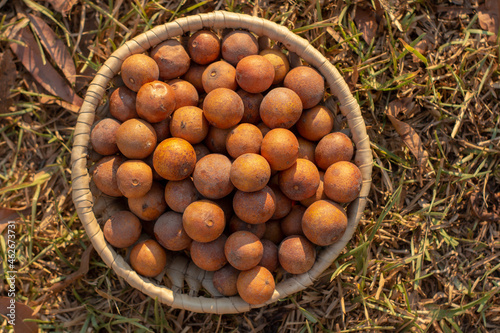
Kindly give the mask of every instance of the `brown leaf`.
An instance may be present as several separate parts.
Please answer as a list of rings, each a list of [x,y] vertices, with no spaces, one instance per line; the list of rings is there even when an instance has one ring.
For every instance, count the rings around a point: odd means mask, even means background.
[[[22,303],[14,301],[14,298],[2,296],[0,298],[0,314],[7,318],[8,323],[13,326],[15,333],[34,333],[38,332],[38,324],[35,322],[25,322],[24,319],[35,319],[34,312],[30,307]]]
[[[67,16],[67,14],[75,4],[76,4],[78,0],[45,0],[50,3],[51,3],[55,10],[63,14],[63,16]]]
[[[401,113],[405,115],[406,115],[412,111],[415,106],[415,102],[414,104],[412,97],[405,97],[407,98],[402,98],[391,102],[389,105],[388,111],[387,113],[392,116],[396,117]]]
[[[0,82],[3,82],[0,86],[0,113],[6,113],[13,101],[9,98],[10,96],[10,90],[15,81],[16,75],[16,69],[15,65],[13,61],[13,56],[11,52],[7,50],[6,52],[0,54]]]
[[[363,39],[369,44],[371,43],[376,34],[378,28],[378,24],[375,17],[375,13],[370,9],[364,9],[357,7],[354,19],[356,23],[358,28],[363,35]]]
[[[488,41],[493,42],[497,41],[497,36],[500,26],[500,2],[497,0],[486,0],[484,4],[479,7],[478,14],[479,23],[482,29],[486,30],[495,34],[492,36],[488,36]]]
[[[35,31],[44,47],[57,65],[63,72],[68,80],[73,84],[76,82],[76,69],[70,53],[63,41],[59,39],[47,23],[42,19],[32,14],[27,15],[30,20]]]
[[[1,208],[0,206],[0,234],[2,234],[5,229],[8,225],[9,222],[14,220],[19,217],[19,216],[15,210],[10,209],[6,208]]]

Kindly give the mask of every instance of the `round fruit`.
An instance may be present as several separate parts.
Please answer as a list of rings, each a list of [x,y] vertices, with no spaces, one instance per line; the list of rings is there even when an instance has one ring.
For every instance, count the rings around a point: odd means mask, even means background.
[[[105,194],[115,197],[119,197],[123,195],[118,187],[116,174],[119,167],[126,160],[122,156],[116,155],[118,156],[106,156],[100,159],[96,164],[93,173],[93,180],[98,189],[102,191]]]
[[[210,242],[218,238],[224,230],[225,226],[225,218],[223,210],[214,202],[207,200],[201,200],[192,203],[186,208],[183,214],[183,226],[189,237],[198,242]]]
[[[183,213],[189,204],[198,200],[199,196],[198,192],[195,187],[190,177],[179,181],[170,181],[166,184],[165,191],[165,199],[168,206],[174,211],[181,213]]]
[[[157,62],[159,69],[159,77],[163,80],[167,80],[176,78],[186,73],[190,66],[190,57],[180,42],[176,40],[170,39],[159,44],[151,50],[151,57]]]
[[[151,124],[154,129],[157,136],[157,142],[161,142],[166,139],[170,137],[170,117],[168,117],[162,121],[155,123]]]
[[[237,93],[232,90],[225,88],[217,88],[208,93],[203,102],[203,111],[206,118],[211,125],[223,129],[227,129],[239,123],[243,116],[244,110],[243,102]]]
[[[197,160],[198,161],[205,156],[211,153],[210,152],[210,151],[204,144],[200,143],[198,144],[193,145],[193,149],[194,148]]]
[[[349,161],[353,158],[354,150],[352,142],[347,135],[341,132],[335,132],[327,135],[322,138],[318,143],[315,150],[315,159],[318,166],[319,167],[325,170],[331,165],[337,162],[342,161]]]
[[[261,132],[264,138],[265,135],[266,137],[266,135],[271,129],[266,125],[262,122],[258,124],[257,125],[257,126]],[[260,120],[260,115],[259,118]]]
[[[111,116],[112,116],[122,122],[134,118],[138,118],[138,115],[136,111],[136,92],[132,91],[126,86],[121,86],[116,89],[111,95],[109,101],[109,109]]]
[[[227,265],[222,268],[214,272],[213,277],[213,282],[214,286],[222,295],[227,296],[234,296],[238,294],[237,287],[237,279],[240,271],[230,265]]]
[[[280,50],[270,49],[263,49],[259,54],[267,59],[273,65],[275,73],[274,77],[273,84],[277,84],[281,83],[284,79],[290,68],[288,59],[286,55]]]
[[[175,79],[168,82],[174,91],[175,99],[175,103],[176,109],[186,106],[197,106],[199,101],[199,97],[198,92],[194,85],[187,81],[179,79]]]
[[[236,91],[242,100],[244,105],[244,113],[241,122],[244,123],[258,124],[261,120],[260,115],[260,105],[264,97],[261,93],[253,94],[245,91],[245,90],[240,89]]]
[[[130,263],[132,267],[137,273],[146,277],[154,277],[160,274],[164,269],[166,265],[167,259],[165,250],[154,240],[149,239],[135,245],[130,252]]]
[[[303,235],[302,226],[302,218],[306,209],[306,208],[300,205],[296,205],[292,207],[292,208],[289,214],[281,220],[281,229],[285,236],[298,235]]]
[[[284,170],[289,168],[297,161],[299,147],[298,140],[292,132],[286,129],[277,128],[269,131],[263,138],[261,148],[261,154],[269,163],[273,170]]]
[[[267,185],[262,189],[255,192],[249,192],[237,191],[234,196],[233,201],[233,208],[236,215],[242,220],[251,224],[258,224],[266,222],[271,218],[275,211],[275,196],[271,189]]]
[[[306,159],[314,163],[315,163],[315,152],[316,144],[310,141],[306,140],[301,137],[297,137],[297,138],[299,145],[299,149],[298,158]]]
[[[310,197],[315,194],[320,182],[320,176],[317,167],[311,161],[303,159],[297,159],[296,163],[289,168],[280,172],[279,177],[279,186],[283,193],[290,199],[299,201]]]
[[[193,241],[190,248],[190,252],[191,258],[196,266],[204,270],[209,271],[216,271],[222,268],[227,264],[227,260],[224,253],[224,245],[228,237],[223,234],[216,239],[212,241],[208,242],[203,242]]]
[[[236,73],[236,69],[230,64],[224,61],[218,61],[209,65],[204,71],[201,78],[202,85],[205,92],[208,93],[218,88],[224,88],[232,90],[237,90]]]
[[[195,63],[192,63],[189,69],[184,75],[182,78],[193,85],[199,93],[203,93],[205,92],[202,81],[202,76],[205,70],[208,66],[203,65],[199,65]]]
[[[266,228],[266,223],[256,224],[250,224],[243,221],[236,216],[233,216],[230,220],[229,225],[229,229],[230,233],[234,233],[238,231],[246,231],[250,232],[254,234],[259,238],[262,238],[265,232]]]
[[[279,244],[283,239],[285,236],[282,230],[281,229],[280,220],[270,220],[265,223],[266,225],[266,230],[262,238],[265,239],[269,240],[275,244]]]
[[[302,220],[302,229],[305,236],[314,244],[322,246],[328,246],[338,241],[344,234],[347,227],[347,216],[345,211],[340,205],[328,200],[319,200],[310,205],[304,213]]]
[[[330,110],[323,106],[316,106],[311,109],[305,110],[302,114],[296,125],[297,130],[301,136],[308,140],[317,141],[321,139],[326,135],[332,131],[334,124],[334,119],[333,115]]]
[[[325,173],[324,180],[324,191],[327,197],[334,201],[341,203],[347,203],[356,199],[359,195],[362,185],[362,175],[358,167],[353,163],[345,161],[340,161],[330,166]]]
[[[327,197],[325,193],[324,192],[324,174],[326,174],[322,171],[319,171],[320,177],[320,183],[314,195],[310,197],[300,201],[301,204],[306,207],[310,206],[313,202],[320,200],[327,199]]]
[[[259,128],[254,125],[246,123],[242,123],[231,129],[226,138],[226,147],[227,151],[231,157],[236,158],[246,153],[252,153],[259,154],[262,142],[263,137],[262,133]]]
[[[323,99],[325,90],[324,79],[317,71],[310,67],[305,66],[301,66],[290,70],[286,76],[283,83],[285,87],[290,89],[297,93],[301,100],[304,109],[309,109],[317,105]]]
[[[143,85],[139,90],[137,94],[136,105],[136,109],[139,116],[151,123],[156,123],[164,120],[172,114],[176,107],[175,92],[171,86],[161,81],[153,81]]]
[[[196,162],[196,156],[193,146],[187,141],[180,138],[170,138],[163,141],[157,146],[153,156],[153,161],[154,169],[164,178],[168,180],[181,180],[190,176],[194,169]]]
[[[219,56],[221,47],[219,38],[216,34],[211,31],[205,30],[200,30],[195,33],[189,38],[188,43],[188,50],[192,60],[197,63],[202,65],[211,63],[216,60]]]
[[[265,91],[272,85],[274,78],[274,67],[269,60],[262,56],[258,55],[250,55],[240,60],[236,67],[236,81],[241,88],[250,93],[260,93]]]
[[[225,244],[224,249],[225,255],[229,263],[238,270],[247,270],[257,265],[263,257],[263,246],[258,237],[249,231],[237,231],[229,236]]]
[[[204,115],[203,110],[195,106],[186,106],[177,109],[173,114],[170,123],[170,131],[173,136],[184,139],[192,144],[200,143],[208,135],[209,125]]]
[[[298,121],[301,116],[303,107],[301,100],[295,92],[288,88],[278,87],[270,91],[264,98],[260,106],[260,116],[263,122],[270,128],[290,128]]]
[[[102,155],[112,155],[118,153],[118,147],[116,143],[116,133],[121,124],[120,122],[114,119],[110,118],[106,118],[99,121],[94,127],[91,132],[90,137],[90,141],[95,152]],[[260,151],[260,144],[259,149]]]
[[[271,272],[272,272],[276,271],[279,265],[278,252],[278,248],[276,244],[271,241],[267,239],[262,239],[261,242],[263,246],[263,255],[261,260],[258,265],[266,268]]]
[[[143,220],[149,221],[156,220],[160,215],[164,213],[167,208],[164,196],[164,188],[158,183],[154,182],[149,192],[147,192],[144,196],[136,198],[129,198],[128,203],[129,209],[138,217]]]
[[[157,137],[154,128],[147,122],[141,119],[130,119],[121,124],[116,133],[116,143],[121,153],[130,159],[144,159],[154,151],[157,143]]]
[[[230,179],[231,162],[226,156],[219,154],[210,154],[197,161],[193,174],[193,181],[196,188],[202,196],[212,199],[220,199],[231,193],[234,187]]]
[[[135,215],[128,211],[118,211],[111,216],[105,223],[103,230],[104,235],[107,241],[113,246],[117,248],[125,248],[134,244],[139,238],[141,234],[142,226],[140,221]]]
[[[226,146],[226,142],[227,134],[230,132],[231,128],[225,129],[220,129],[214,126],[209,126],[209,130],[204,142],[206,146],[212,153],[216,153],[223,154],[227,153]]]
[[[232,183],[238,190],[246,192],[254,192],[263,189],[269,181],[271,174],[271,169],[267,160],[260,155],[251,153],[247,153],[236,158],[233,163],[230,170],[230,178]]]
[[[143,196],[150,190],[153,182],[153,175],[151,167],[141,160],[128,160],[121,164],[117,171],[116,175],[118,188],[123,195],[128,198],[135,198]]]
[[[149,82],[159,79],[159,68],[156,62],[150,57],[146,55],[142,54],[136,54],[132,55],[125,59],[121,67],[121,76],[124,83],[128,88],[135,92],[139,90],[141,86]]]
[[[226,35],[223,39],[222,44],[222,55],[223,59],[227,61],[234,66],[242,59],[250,55],[254,55],[258,54],[258,43],[256,38],[250,33],[246,31],[239,30],[235,30]]]
[[[280,189],[278,185],[272,184],[270,186],[273,191],[275,195],[276,210],[271,219],[280,219],[288,215],[288,214],[292,208],[292,200],[287,197]]]
[[[246,302],[253,305],[265,303],[267,301],[272,297],[275,289],[275,282],[272,273],[264,267],[260,266],[257,266],[249,270],[240,272],[237,281],[237,289],[241,298]]]
[[[187,234],[183,227],[182,214],[177,213],[175,212],[169,211],[160,216],[156,222],[154,226],[154,235],[158,242],[164,247],[169,250],[174,251],[180,251],[189,248],[192,242],[192,240]]]
[[[314,264],[316,256],[316,252],[313,244],[308,239],[303,236],[297,235],[286,237],[281,243],[278,250],[279,262],[285,271],[292,274],[301,274],[310,270]]]

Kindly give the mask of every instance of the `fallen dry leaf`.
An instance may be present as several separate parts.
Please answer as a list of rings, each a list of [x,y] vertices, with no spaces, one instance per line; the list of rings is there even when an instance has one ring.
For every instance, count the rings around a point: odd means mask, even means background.
[[[16,211],[11,209],[5,208],[0,208],[0,234],[2,234],[5,229],[10,221],[12,221],[18,218],[19,216]]]
[[[0,314],[8,320],[9,324],[13,326],[15,333],[34,333],[38,332],[38,323],[29,321],[25,323],[24,319],[35,319],[34,312],[30,307],[22,303],[15,301],[12,303],[13,298],[2,296],[0,296]]]
[[[500,221],[500,186],[493,185],[493,182],[488,182],[487,185],[484,189],[486,193],[487,199],[486,201],[483,195],[483,190],[478,189],[473,192],[470,197],[470,201],[472,209],[475,215],[482,220],[487,221]]]
[[[479,7],[478,12],[478,17],[481,28],[495,34],[492,36],[488,36],[487,40],[494,43],[497,39],[497,35],[500,27],[500,1],[496,0],[486,0],[484,4]]]
[[[355,21],[359,31],[363,34],[363,39],[369,44],[371,43],[376,34],[378,28],[378,24],[376,20],[375,14],[373,10],[360,8],[358,7],[355,14],[354,21]]]
[[[16,69],[15,65],[13,61],[13,56],[11,52],[7,50],[6,52],[0,54],[0,82],[3,82],[0,86],[0,113],[6,113],[12,103],[11,99],[9,98],[10,94],[10,90],[15,81],[16,75]]]
[[[50,3],[51,3],[55,10],[63,14],[63,16],[67,16],[68,13],[71,9],[78,1],[79,0],[45,0]]]

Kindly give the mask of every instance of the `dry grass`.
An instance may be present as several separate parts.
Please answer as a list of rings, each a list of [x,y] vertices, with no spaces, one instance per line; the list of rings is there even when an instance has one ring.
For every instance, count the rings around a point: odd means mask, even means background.
[[[20,19],[14,15],[33,12],[44,20],[68,46],[77,69],[76,91],[81,97],[94,72],[115,48],[132,36],[180,16],[220,9],[254,14],[284,24],[306,38],[341,70],[362,108],[371,140],[375,159],[372,191],[366,213],[352,241],[340,257],[311,288],[267,307],[239,315],[207,315],[172,309],[157,303],[123,282],[92,253],[87,274],[61,289],[52,287],[79,269],[84,251],[90,244],[71,203],[70,160],[72,132],[77,114],[47,101],[46,93],[15,57],[13,67],[17,71],[9,95],[12,105],[2,104],[0,111],[0,199],[2,207],[20,210],[24,214],[17,230],[17,300],[34,307],[42,331],[92,332],[96,331],[213,332],[282,332],[356,332],[361,331],[500,332],[500,240],[498,216],[500,209],[499,71],[498,67],[499,43],[485,41],[489,36],[479,25],[477,11],[479,4],[476,0],[446,1],[380,1],[384,6],[376,11],[377,29],[370,45],[361,36],[366,19],[359,18],[360,12],[369,13],[379,1],[312,1],[202,2],[186,1],[179,3],[161,0],[114,1],[84,0],[77,3],[66,18],[47,5],[48,11],[35,11],[32,0],[1,2],[0,52],[9,52],[8,25]],[[427,152],[428,158],[421,167],[386,114],[392,101],[407,97],[397,118],[413,128],[421,140],[420,153]],[[2,275],[6,267],[5,241],[2,247]],[[2,278],[1,288],[6,291],[6,281]],[[0,329],[9,327],[4,320]]]

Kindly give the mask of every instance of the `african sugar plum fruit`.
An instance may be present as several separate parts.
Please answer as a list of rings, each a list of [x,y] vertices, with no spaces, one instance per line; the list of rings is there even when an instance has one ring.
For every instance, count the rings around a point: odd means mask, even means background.
[[[148,56],[143,54],[136,54],[132,55],[125,59],[121,67],[121,76],[124,83],[128,88],[135,92],[136,92],[140,89],[142,85],[159,79],[159,68],[155,60]]]
[[[239,123],[243,116],[244,110],[243,102],[239,96],[235,91],[225,88],[218,88],[208,93],[203,102],[203,111],[206,118],[211,125],[223,129],[229,128]]]
[[[262,142],[263,137],[262,133],[256,125],[245,123],[237,125],[231,129],[226,138],[226,148],[228,153],[231,157],[236,158],[244,154],[249,153],[259,154]]]
[[[280,264],[286,272],[293,274],[301,274],[310,270],[315,263],[316,255],[315,247],[306,237],[298,235],[292,235],[294,236],[289,236],[284,239],[279,246],[278,255]]]
[[[130,211],[143,220],[149,221],[156,220],[160,215],[164,213],[167,208],[164,196],[164,188],[158,182],[153,182],[151,188],[144,196],[136,198],[128,198],[128,204]]]
[[[271,272],[272,272],[276,271],[279,265],[278,252],[278,248],[276,244],[271,241],[267,239],[262,239],[261,242],[263,246],[263,255],[261,261],[257,264],[266,268]]]
[[[356,199],[359,195],[363,181],[361,172],[355,164],[345,161],[341,161],[331,165],[324,174],[324,192],[328,198],[339,203],[347,203]]]
[[[170,121],[170,131],[173,136],[184,139],[192,144],[197,144],[204,140],[208,133],[209,125],[204,115],[203,110],[195,106],[185,106],[180,108],[179,108],[174,112]]]
[[[147,122],[141,119],[130,119],[121,124],[116,134],[116,140],[118,148],[123,155],[130,159],[143,159],[150,155],[155,149],[157,142],[157,137],[154,128]]]
[[[126,160],[123,156],[117,155],[113,155],[111,156],[105,156],[99,160],[96,164],[94,168],[93,175],[93,180],[98,189],[107,195],[115,197],[120,197],[123,195],[119,189],[117,182],[117,176],[116,178],[117,171],[121,164]]]
[[[306,207],[310,206],[313,202],[320,200],[327,199],[327,197],[325,193],[324,192],[324,174],[326,173],[320,170],[319,172],[320,176],[320,183],[314,195],[308,198],[301,200],[300,201],[301,204]]]
[[[154,277],[160,274],[166,266],[167,258],[165,250],[155,240],[149,239],[135,245],[130,252],[130,263],[132,267],[137,273],[146,277]]]
[[[208,93],[218,88],[224,88],[229,89],[233,91],[237,89],[236,75],[236,71],[235,67],[228,63],[224,61],[218,61],[207,66],[202,75],[201,80],[202,85],[205,92]]]
[[[274,213],[276,208],[275,201],[275,197],[273,192],[268,185],[262,189],[254,192],[249,192],[237,191],[233,198],[233,208],[236,215],[242,220],[251,224],[257,224],[264,223],[270,219]]]
[[[137,94],[136,105],[136,109],[139,116],[151,123],[156,123],[164,120],[172,114],[176,107],[175,91],[171,86],[161,81],[153,81],[143,85],[139,90]]]
[[[196,188],[202,196],[211,199],[219,199],[224,197],[231,193],[234,187],[230,179],[231,163],[229,159],[225,155],[219,154],[209,154],[198,161],[194,169],[193,176],[193,181]]]
[[[240,30],[236,30],[231,32],[224,37],[222,41],[222,56],[224,60],[225,60],[234,66],[236,66],[240,60],[248,56],[253,55],[257,55],[259,49],[257,39],[250,33],[246,31]]]
[[[159,175],[168,180],[181,180],[190,176],[194,169],[196,162],[196,155],[193,147],[189,142],[181,138],[168,138],[159,144],[154,151],[153,160],[154,169],[158,172]]]
[[[299,201],[310,197],[315,194],[320,182],[319,172],[315,164],[308,160],[302,159],[297,159],[296,163],[289,168],[280,172],[279,175],[279,186],[282,191],[288,198]]]
[[[198,242],[210,242],[218,238],[224,230],[225,226],[225,220],[224,211],[217,204],[212,201],[206,200],[200,200],[190,204],[185,210],[183,214],[183,226],[189,237]]]
[[[272,84],[275,76],[274,68],[270,61],[264,57],[259,55],[250,55],[240,60],[236,67],[236,81],[241,88],[250,93],[260,93],[266,91]]]
[[[294,205],[288,215],[281,220],[281,229],[285,236],[298,235],[303,235],[302,226],[302,218],[306,209],[306,208],[300,205]]]
[[[90,137],[90,142],[95,152],[102,155],[112,155],[118,153],[118,147],[116,143],[116,133],[121,124],[120,122],[114,119],[110,118],[105,118],[96,123],[91,132]]]
[[[117,248],[126,248],[134,244],[139,238],[141,234],[142,226],[141,222],[135,215],[128,211],[118,211],[111,216],[105,223],[103,229],[104,236],[111,245]]]
[[[275,284],[273,275],[267,268],[260,266],[256,266],[249,270],[240,272],[237,281],[237,287],[238,293],[243,300],[248,303],[253,305],[265,303],[267,301],[272,297],[275,289]]]
[[[261,93],[253,94],[246,91],[242,89],[239,89],[236,91],[242,100],[244,105],[244,113],[241,122],[244,123],[258,124],[261,120],[260,115],[260,105],[264,97]]]
[[[266,239],[269,240],[275,244],[279,244],[285,237],[281,228],[280,220],[270,220],[265,223],[266,225],[266,229],[262,239]]]
[[[213,32],[208,30],[200,30],[195,33],[189,38],[188,43],[188,50],[192,60],[197,63],[203,65],[211,63],[219,58],[221,45],[219,37]]]
[[[334,119],[333,115],[330,110],[323,106],[318,105],[312,108],[313,109],[304,110],[300,118],[296,124],[296,127],[300,135],[306,139],[312,141],[317,141],[322,139],[326,135],[332,131],[334,123]]]
[[[263,257],[263,245],[257,236],[248,231],[237,231],[230,235],[226,241],[224,248],[224,252],[229,264],[239,270],[247,270],[257,265]]]
[[[225,265],[224,267],[214,272],[213,277],[213,285],[222,295],[227,296],[234,296],[238,294],[237,287],[237,279],[240,271],[230,265]]]
[[[301,116],[303,107],[301,100],[297,94],[289,88],[279,87],[273,89],[265,95],[260,106],[260,116],[263,122],[270,128],[284,128],[289,129],[298,121]]]
[[[128,198],[135,198],[143,196],[150,190],[153,182],[153,173],[151,167],[141,160],[128,160],[121,164],[117,171],[117,183],[118,187],[124,196]]]
[[[315,106],[322,101],[325,91],[324,78],[313,68],[306,66],[299,66],[289,71],[284,80],[283,83],[285,87],[290,89],[297,93],[301,100],[304,109],[309,109]]]
[[[160,79],[167,80],[176,78],[186,73],[190,66],[190,57],[180,42],[176,40],[170,39],[159,44],[152,49],[151,56],[158,65]]]
[[[226,139],[228,134],[231,130],[231,128],[225,129],[220,129],[214,126],[210,126],[208,133],[204,141],[205,146],[209,149],[210,152],[214,153],[225,154],[227,153],[226,144]]]
[[[302,229],[305,236],[314,244],[322,246],[328,246],[338,241],[344,234],[347,227],[347,216],[345,210],[340,205],[328,200],[319,200],[310,205],[306,210],[302,218]]]
[[[197,106],[199,101],[199,97],[198,92],[194,85],[189,82],[185,80],[175,79],[168,82],[168,85],[170,85],[174,91],[175,99],[175,105],[176,109],[186,106]]]
[[[288,214],[292,208],[292,200],[287,197],[281,190],[278,185],[274,184],[269,184],[270,187],[273,191],[275,195],[275,200],[276,208],[275,212],[271,218],[272,219],[280,219],[288,215]]]
[[[161,142],[166,139],[170,137],[170,117],[168,117],[164,120],[156,123],[151,124],[154,129],[157,136],[157,142]]]
[[[353,145],[351,140],[348,136],[341,132],[333,132],[323,137],[318,143],[315,150],[315,160],[319,168],[326,170],[331,165],[337,162],[342,161],[349,161],[353,158],[354,150]]]
[[[195,150],[195,152],[197,160],[198,161],[205,156],[209,154],[210,154],[210,150],[207,147],[207,146],[202,143],[197,144],[193,145],[193,147]]]
[[[316,144],[299,136],[297,138],[299,145],[299,149],[298,158],[301,158],[306,159],[314,163],[315,163],[315,152]]]
[[[270,49],[269,48],[261,51],[259,54],[267,59],[273,65],[275,74],[273,82],[274,85],[280,84],[284,79],[290,68],[288,59],[286,55],[280,50]]]
[[[199,94],[200,93],[204,93],[205,91],[202,81],[202,77],[205,70],[208,66],[206,65],[199,65],[195,63],[192,63],[190,67],[186,73],[182,76],[182,79],[190,83],[195,87]]]
[[[180,251],[186,249],[191,245],[192,239],[187,234],[183,227],[182,214],[170,211],[161,215],[157,220],[154,226],[154,235],[157,241],[165,248],[172,251]]]
[[[109,104],[110,115],[122,122],[130,119],[139,117],[136,111],[136,92],[133,91],[126,86],[120,86],[110,95]]]
[[[227,237],[223,234],[216,239],[212,241],[208,242],[203,242],[193,241],[190,248],[190,252],[191,258],[196,266],[204,270],[209,271],[216,271],[222,268],[227,264],[227,260],[224,253],[224,247]]]
[[[179,181],[170,181],[166,184],[165,191],[165,199],[169,207],[174,211],[181,213],[183,213],[189,204],[198,200],[199,194],[194,185],[192,179],[189,177]]]
[[[269,163],[273,170],[284,170],[292,166],[296,161],[298,157],[298,151],[299,147],[298,140],[292,132],[286,129],[277,128],[269,131],[263,138],[261,148],[261,154]]]
[[[266,159],[260,155],[252,153],[248,153],[242,155],[235,159],[231,167],[230,174],[230,178],[232,183],[238,190],[246,192],[252,192],[260,190],[265,187],[269,180],[271,175],[271,169]]]
[[[229,223],[229,232],[232,233],[239,231],[247,231],[252,233],[258,237],[260,239],[264,235],[266,227],[266,223],[256,224],[250,224],[243,221],[236,216],[232,216]]]

